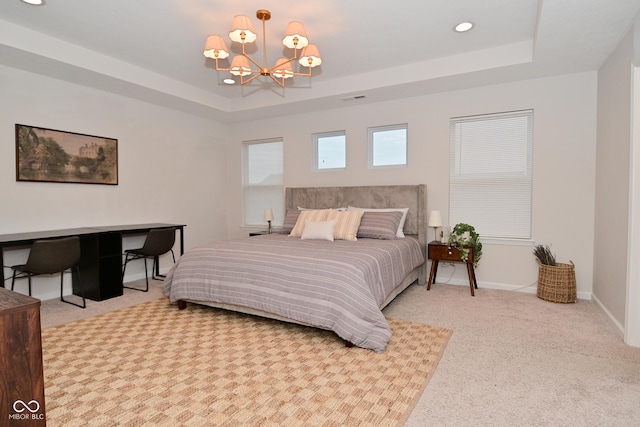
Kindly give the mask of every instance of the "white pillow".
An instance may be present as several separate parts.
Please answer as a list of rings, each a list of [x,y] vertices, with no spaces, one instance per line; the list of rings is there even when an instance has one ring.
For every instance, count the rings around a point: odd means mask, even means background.
[[[337,221],[335,219],[330,221],[321,221],[317,222],[311,221],[306,221],[302,232],[301,239],[308,239],[325,240],[334,241],[334,234]]]
[[[348,210],[361,210],[367,212],[388,212],[399,211],[403,213],[403,214],[396,232],[396,238],[404,238],[405,236],[403,232],[403,229],[406,219],[409,208],[361,208],[356,207],[348,206]]]
[[[295,237],[301,237],[303,230],[305,226],[305,222],[310,221],[324,221],[329,210],[308,210],[300,211],[300,213],[293,228],[288,236]]]

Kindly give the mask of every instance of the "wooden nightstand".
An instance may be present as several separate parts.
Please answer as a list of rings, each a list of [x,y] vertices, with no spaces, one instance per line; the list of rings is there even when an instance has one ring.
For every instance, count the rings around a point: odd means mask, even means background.
[[[449,244],[433,241],[428,244],[428,259],[432,259],[432,264],[427,287],[427,290],[430,290],[431,284],[435,283],[439,261],[452,262],[465,262],[467,269],[470,285],[471,295],[474,296],[474,288],[477,289],[477,284],[474,267],[474,250],[472,246],[467,246],[469,253],[468,259],[466,262],[462,260],[462,253],[455,247],[447,245]]]

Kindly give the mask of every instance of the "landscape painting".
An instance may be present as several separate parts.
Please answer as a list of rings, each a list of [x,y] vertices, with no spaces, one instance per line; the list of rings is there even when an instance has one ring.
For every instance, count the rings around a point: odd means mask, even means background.
[[[98,184],[118,185],[118,170],[117,139],[93,136],[76,133],[16,124],[16,181],[25,181]]]

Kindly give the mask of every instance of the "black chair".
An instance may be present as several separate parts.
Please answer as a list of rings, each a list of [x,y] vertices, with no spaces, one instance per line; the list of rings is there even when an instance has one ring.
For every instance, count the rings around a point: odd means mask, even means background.
[[[152,279],[157,279],[165,277],[155,274],[158,268],[159,256],[171,252],[175,264],[175,255],[172,248],[175,242],[175,228],[163,228],[161,229],[153,229],[148,232],[146,239],[142,248],[125,250],[125,261],[122,274],[122,280],[124,288],[132,289],[147,292],[149,288],[147,265],[146,258],[153,258]],[[144,259],[145,268],[146,288],[142,289],[126,286],[124,286],[124,279],[127,263],[140,258]]]
[[[31,247],[26,264],[13,266],[11,268],[13,272],[11,290],[13,290],[17,278],[28,277],[29,294],[31,297],[31,277],[39,275],[60,273],[61,277],[60,284],[61,292],[60,297],[61,301],[74,305],[81,308],[86,308],[86,303],[83,287],[80,278],[80,272],[78,265],[80,258],[80,240],[78,236],[64,238],[45,240],[38,240],[34,241]],[[78,280],[77,284],[82,296],[82,305],[71,301],[65,300],[63,296],[63,290],[64,272],[75,268]]]

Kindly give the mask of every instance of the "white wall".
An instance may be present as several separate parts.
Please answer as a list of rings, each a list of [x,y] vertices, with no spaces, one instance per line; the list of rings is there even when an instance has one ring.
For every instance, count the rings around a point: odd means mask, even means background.
[[[2,198],[0,213],[0,233],[8,233],[89,226],[161,222],[186,224],[184,245],[188,248],[227,237],[226,208],[223,202],[226,191],[226,154],[227,126],[214,121],[34,74],[0,66],[0,140],[0,186]],[[118,139],[119,184],[115,186],[78,184],[15,182],[15,129],[17,123]],[[34,281],[34,296],[45,299],[59,296],[59,281],[40,278]],[[5,266],[25,262],[26,250],[5,252]],[[127,280],[143,276],[142,261],[127,269]],[[135,237],[125,241],[125,248],[137,245],[142,239]],[[11,271],[5,268],[5,276],[10,276]],[[168,268],[167,261],[163,260],[162,265]]]
[[[304,186],[414,184],[423,183],[427,185],[427,209],[440,209],[446,219],[448,215],[448,191],[449,121],[451,117],[534,108],[534,187],[533,236],[536,242],[553,245],[559,262],[575,262],[579,297],[589,298],[592,290],[595,167],[596,101],[596,72],[588,72],[417,97],[391,102],[358,105],[354,101],[341,109],[232,125],[228,160],[229,164],[229,227],[232,236],[247,235],[241,228],[242,208],[241,156],[241,141],[283,136],[285,143],[285,186]],[[508,289],[516,289],[534,284],[537,279],[537,268],[530,245],[522,246],[485,244],[477,276],[480,286]],[[408,122],[409,128],[409,164],[408,168],[367,169],[367,127]],[[346,129],[347,135],[347,171],[311,171],[311,133]],[[465,269],[457,268],[451,282],[468,285]],[[452,271],[440,267],[438,279],[447,278]],[[535,293],[535,285],[526,290]]]
[[[428,210],[440,209],[446,219],[448,212],[449,117],[533,108],[535,112],[533,231],[536,242],[552,244],[560,262],[575,262],[579,296],[589,297],[592,290],[595,166],[596,73],[582,73],[423,96],[387,103],[349,104],[342,109],[260,121],[226,125],[123,97],[0,66],[0,94],[2,98],[0,130],[5,142],[0,145],[0,184],[4,204],[0,214],[0,233],[122,223],[178,222],[187,224],[185,235],[186,248],[229,237],[245,236],[247,231],[242,229],[241,141],[282,136],[285,142],[285,186],[412,184],[425,183],[428,189]],[[15,122],[114,138],[119,140],[119,186],[15,182]],[[515,289],[528,286],[533,293],[538,272],[530,246],[486,244],[477,275],[481,287]],[[367,127],[396,123],[409,123],[409,168],[367,169]],[[311,162],[311,133],[344,129],[347,133],[348,170],[341,172],[313,172]],[[36,285],[35,296],[43,298],[57,297],[57,286]],[[6,264],[24,261],[27,251],[6,251]],[[466,284],[465,272],[460,267],[453,274],[452,283]],[[446,278],[452,271],[441,267],[439,278]],[[130,247],[138,242],[125,242]]]
[[[598,108],[596,188],[596,220],[594,266],[594,295],[619,325],[624,325],[624,318],[626,297],[627,249],[629,215],[629,191],[631,132],[632,56],[632,38],[630,32],[621,42],[598,72]]]

